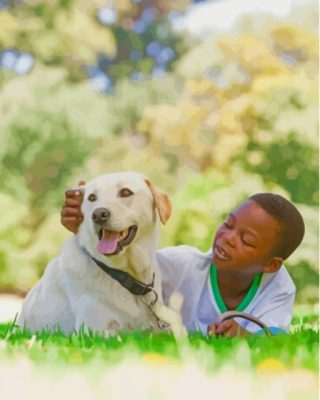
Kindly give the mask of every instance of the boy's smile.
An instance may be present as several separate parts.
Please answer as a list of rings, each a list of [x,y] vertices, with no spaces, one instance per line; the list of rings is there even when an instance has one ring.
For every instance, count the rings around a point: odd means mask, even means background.
[[[248,273],[255,274],[264,271],[265,266],[277,255],[272,253],[275,244],[280,230],[279,223],[260,206],[252,200],[248,200],[232,213],[228,217],[217,231],[213,246],[213,261],[218,270]]]

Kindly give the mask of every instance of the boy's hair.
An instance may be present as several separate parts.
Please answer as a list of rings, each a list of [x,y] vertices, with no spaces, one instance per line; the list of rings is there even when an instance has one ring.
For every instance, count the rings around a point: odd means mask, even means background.
[[[274,250],[275,256],[281,257],[284,260],[288,258],[300,244],[304,236],[305,231],[305,227],[303,219],[297,208],[285,198],[279,195],[270,193],[259,193],[248,198],[258,204],[279,223],[281,229],[278,235],[277,242],[275,245]]]

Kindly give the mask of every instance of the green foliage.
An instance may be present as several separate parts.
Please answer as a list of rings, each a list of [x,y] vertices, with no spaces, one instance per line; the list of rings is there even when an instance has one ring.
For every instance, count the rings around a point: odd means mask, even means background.
[[[57,207],[56,198],[49,189],[54,188],[58,191],[62,192],[68,181],[68,177],[81,165],[92,150],[93,146],[88,140],[84,141],[79,134],[70,124],[68,120],[63,114],[57,115],[43,111],[39,107],[35,109],[21,109],[20,115],[7,127],[8,131],[7,150],[1,161],[3,166],[1,173],[1,178],[4,183],[2,188],[17,198],[21,196],[19,186],[27,187],[29,192],[29,198],[24,200],[29,202],[34,207],[42,210],[46,213],[53,207]],[[20,177],[20,183],[15,181],[14,177]]]
[[[47,2],[22,1],[17,4],[9,4],[9,9],[0,12],[0,49],[12,48],[33,53],[39,63],[49,66],[61,66],[67,71],[68,81],[79,82],[85,80],[86,76],[83,72],[83,66],[96,65],[100,58],[105,60],[102,69],[114,82],[125,77],[129,77],[134,71],[148,76],[157,61],[146,52],[147,45],[155,40],[163,46],[174,48],[175,56],[166,63],[167,70],[171,70],[174,59],[184,53],[188,47],[186,42],[172,30],[167,16],[171,8],[184,10],[190,1],[185,0],[163,4],[159,1],[153,3],[153,18],[139,34],[133,28],[134,24],[139,20],[144,9],[151,8],[148,4],[137,5],[129,1],[113,2],[112,7],[117,14],[116,20],[108,26],[102,25],[98,19],[98,9],[106,5],[97,0],[90,2],[80,0],[54,1]],[[138,58],[132,57],[134,51],[140,52]],[[1,30],[1,25],[6,28]]]
[[[1,347],[11,357],[26,353],[34,363],[49,364],[53,361],[63,366],[71,362],[77,352],[76,363],[81,364],[96,360],[97,355],[102,355],[106,366],[115,364],[131,356],[138,357],[152,355],[155,362],[177,361],[183,364],[193,359],[198,360],[208,373],[213,373],[231,363],[238,368],[259,368],[259,364],[267,359],[277,360],[289,369],[305,368],[316,372],[318,365],[318,360],[315,356],[318,352],[318,333],[316,329],[318,321],[316,316],[311,314],[302,318],[295,317],[291,333],[268,337],[264,335],[252,335],[245,339],[241,338],[223,338],[203,336],[199,333],[190,333],[186,341],[177,341],[171,334],[161,333],[155,334],[148,331],[136,331],[132,333],[120,332],[118,335],[107,337],[101,333],[87,332],[82,331],[78,334],[65,335],[58,330],[54,333],[44,332],[35,333],[32,345],[30,340],[32,336],[28,331],[23,331],[16,327],[14,323],[0,324],[0,341],[4,339],[5,345]],[[25,350],[24,346],[30,349]],[[155,356],[159,356],[158,361]]]
[[[318,201],[318,157],[316,148],[309,144],[300,142],[296,135],[293,131],[286,140],[283,139],[278,142],[272,142],[271,144],[261,145],[251,141],[247,151],[249,158],[251,152],[259,152],[263,154],[263,160],[257,165],[252,166],[245,162],[248,171],[257,173],[261,175],[266,183],[277,181],[286,190],[290,193],[293,202],[311,205],[317,205]],[[308,159],[308,163],[304,162]]]
[[[5,212],[0,225],[0,288],[7,285],[28,290],[40,276],[48,260],[57,254],[62,241],[69,235],[59,224],[59,212],[65,188],[75,186],[79,178],[88,179],[107,171],[137,170],[145,173],[172,196],[174,212],[162,233],[162,245],[191,244],[206,252],[211,246],[215,231],[228,213],[252,193],[271,191],[281,194],[293,201],[301,209],[306,222],[306,237],[302,245],[286,263],[297,285],[299,302],[317,302],[318,266],[318,198],[317,121],[318,97],[316,92],[318,51],[313,5],[294,11],[286,23],[271,23],[267,18],[260,30],[255,29],[256,24],[248,19],[228,36],[217,34],[200,43],[172,32],[166,17],[171,8],[185,9],[189,2],[156,2],[156,17],[140,36],[131,29],[145,7],[129,1],[113,2],[118,16],[113,26],[102,26],[97,20],[97,9],[102,6],[100,0],[89,3],[81,0],[25,1],[0,12],[0,51],[10,48],[34,53],[37,63],[27,76],[15,76],[12,71],[0,70],[0,91],[1,177],[0,206]],[[147,45],[153,40],[173,48],[176,57],[166,64],[169,72],[149,80],[145,79],[156,62],[147,53]],[[86,66],[98,63],[113,80],[113,93],[107,96],[95,93],[87,83]],[[135,71],[143,73],[137,82],[130,81],[130,74]],[[137,60],[130,57],[133,50],[140,50]]]
[[[173,86],[176,85],[174,77],[167,76],[166,78],[160,80],[146,81],[138,83],[127,79],[119,80],[113,96],[108,98],[108,104],[106,112],[108,113],[108,120],[107,127],[110,133],[117,135],[136,133],[136,127],[142,116],[144,109],[148,106],[164,102],[173,103],[177,97],[177,93]]]
[[[269,96],[269,101],[262,115],[257,116],[251,113],[251,122],[255,121],[261,132],[256,132],[251,129],[247,132],[249,140],[244,152],[234,158],[239,160],[247,171],[260,174],[266,184],[276,182],[289,192],[293,202],[311,205],[318,205],[318,171],[317,120],[312,104],[304,104],[296,93],[287,88],[286,90],[278,91]]]

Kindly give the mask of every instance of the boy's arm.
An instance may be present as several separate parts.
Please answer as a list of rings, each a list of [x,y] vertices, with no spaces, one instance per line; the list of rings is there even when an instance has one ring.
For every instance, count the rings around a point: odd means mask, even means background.
[[[157,251],[156,254],[156,259],[159,266],[161,276],[161,280],[162,292],[165,305],[168,305],[170,297],[175,291],[180,291],[180,286],[182,282],[186,272],[189,267],[189,260],[190,256],[188,246],[177,246],[175,247],[167,247]]]
[[[293,290],[288,293],[281,293],[269,302],[261,302],[260,305],[253,310],[252,315],[260,320],[266,325],[273,334],[288,332],[290,326],[292,315],[295,296],[295,290]],[[220,324],[210,324],[208,327],[208,335],[235,336],[246,336],[252,334],[263,333],[264,331],[257,325],[251,322],[247,325],[245,329],[240,326],[235,320],[227,320]]]
[[[269,302],[263,303],[258,307],[254,311],[254,315],[264,323],[269,329],[273,334],[287,332],[289,329],[292,317],[294,303],[295,297],[295,289],[287,293],[282,293],[277,296]],[[253,333],[261,333],[264,331],[253,323],[249,323],[246,329]]]

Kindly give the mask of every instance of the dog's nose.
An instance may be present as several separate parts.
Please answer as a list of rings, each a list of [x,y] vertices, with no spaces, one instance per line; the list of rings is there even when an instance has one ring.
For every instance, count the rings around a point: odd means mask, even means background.
[[[101,225],[109,219],[111,215],[111,213],[108,209],[104,208],[96,208],[92,214],[92,218],[93,222],[97,224],[101,224]]]

